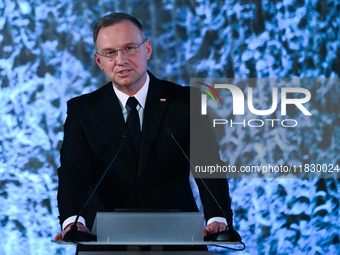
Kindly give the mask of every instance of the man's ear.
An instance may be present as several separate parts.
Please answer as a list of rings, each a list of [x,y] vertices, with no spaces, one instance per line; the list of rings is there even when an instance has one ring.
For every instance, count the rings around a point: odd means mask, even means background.
[[[152,47],[151,42],[148,38],[145,43],[147,52],[147,60],[149,60],[151,56],[152,52]]]
[[[95,52],[94,51],[94,55],[96,62],[101,70],[104,70],[103,65],[102,67],[100,56]]]

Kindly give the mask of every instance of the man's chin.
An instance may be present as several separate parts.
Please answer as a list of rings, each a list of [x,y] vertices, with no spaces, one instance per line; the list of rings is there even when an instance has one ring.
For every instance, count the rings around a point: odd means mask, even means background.
[[[122,82],[118,82],[120,83],[114,82],[113,81],[114,86],[120,91],[126,94],[132,95],[139,91],[143,84],[141,85],[134,83],[126,81]]]
[[[124,87],[122,88],[126,87],[125,88],[129,87],[133,85],[131,80],[124,79],[124,80],[113,81],[114,85],[116,85],[116,87]]]

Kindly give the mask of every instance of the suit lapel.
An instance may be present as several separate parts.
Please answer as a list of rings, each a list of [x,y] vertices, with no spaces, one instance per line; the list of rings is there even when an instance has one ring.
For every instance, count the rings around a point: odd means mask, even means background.
[[[156,136],[162,122],[168,102],[168,96],[162,82],[149,73],[150,78],[150,82],[146,101],[144,113],[141,142],[141,147],[139,159],[138,170],[138,174],[137,179],[140,176],[149,156],[153,143],[155,142]]]
[[[97,107],[99,112],[102,117],[105,124],[109,130],[116,144],[117,148],[120,147],[123,140],[122,135],[123,137],[123,132],[127,129],[119,102],[117,97],[112,87],[112,83],[111,82],[103,87],[102,93],[102,97],[101,97],[94,102]],[[137,169],[137,163],[134,157],[132,152],[133,150],[131,140],[128,140],[120,152],[123,156],[130,168],[133,173],[136,173],[133,169]]]

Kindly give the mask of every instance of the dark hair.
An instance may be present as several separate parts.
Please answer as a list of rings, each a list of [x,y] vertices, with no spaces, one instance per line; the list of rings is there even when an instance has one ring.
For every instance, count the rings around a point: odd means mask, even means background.
[[[98,35],[99,32],[102,27],[107,27],[121,22],[125,20],[128,20],[132,22],[140,31],[142,35],[143,40],[145,37],[142,25],[137,19],[126,13],[112,13],[105,16],[98,20],[93,29],[93,41],[96,47],[96,42]]]

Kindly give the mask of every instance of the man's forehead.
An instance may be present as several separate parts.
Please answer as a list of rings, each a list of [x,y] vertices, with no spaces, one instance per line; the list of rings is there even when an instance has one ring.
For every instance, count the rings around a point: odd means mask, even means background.
[[[109,26],[103,27],[99,30],[99,32],[98,36],[103,33],[108,34],[112,36],[122,37],[135,36],[140,36],[143,34],[142,33],[138,27],[130,21],[128,20],[124,20],[120,22]]]

